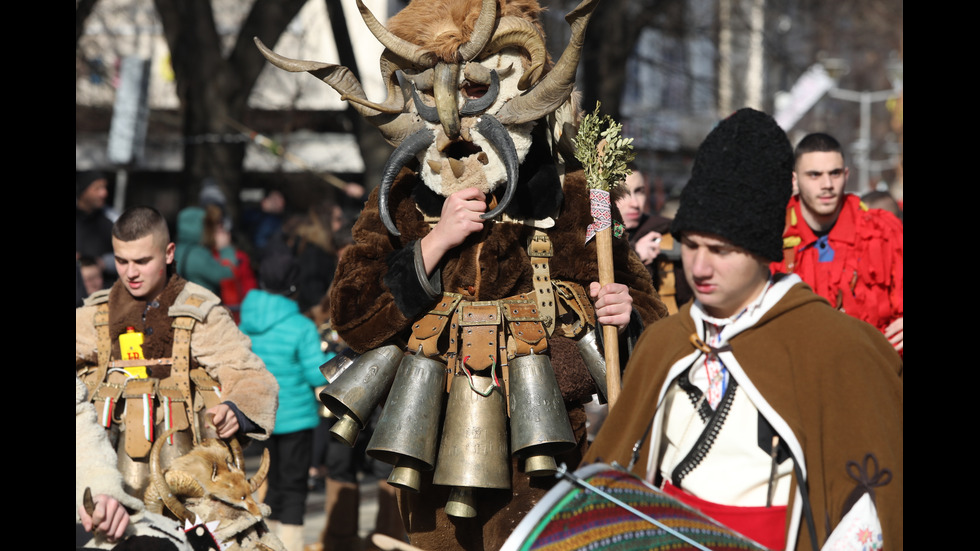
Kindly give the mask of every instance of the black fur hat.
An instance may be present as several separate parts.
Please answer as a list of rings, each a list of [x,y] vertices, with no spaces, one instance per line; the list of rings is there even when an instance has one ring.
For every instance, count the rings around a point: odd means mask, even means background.
[[[777,261],[782,259],[782,236],[784,229],[786,208],[792,192],[793,151],[785,133],[770,115],[744,107],[719,123],[709,134],[699,148],[694,161],[691,179],[682,191],[679,208],[671,227],[671,233],[678,237],[687,230],[713,234],[766,259]]]

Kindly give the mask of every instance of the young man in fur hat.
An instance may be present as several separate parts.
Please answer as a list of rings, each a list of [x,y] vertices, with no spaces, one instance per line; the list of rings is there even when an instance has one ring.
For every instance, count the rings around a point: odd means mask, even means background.
[[[770,116],[744,108],[720,123],[701,144],[671,232],[680,237],[685,274],[696,300],[644,332],[627,367],[621,396],[584,460],[631,465],[634,443],[642,442],[635,463],[635,473],[729,527],[772,549],[817,549],[834,537],[900,550],[903,544],[903,361],[877,329],[835,310],[794,275],[770,276],[769,262],[780,257],[785,206],[791,192],[793,153],[785,135]]]
[[[261,360],[251,352],[249,339],[241,333],[215,294],[175,274],[174,249],[164,217],[151,207],[132,207],[114,223],[112,242],[119,279],[111,288],[91,295],[76,312],[76,374],[85,382],[101,422],[118,441],[121,468],[129,494],[142,498],[148,479],[147,458],[153,441],[171,427],[179,429],[174,438],[174,445],[163,449],[164,464],[188,451],[208,430],[204,417],[213,422],[217,437],[266,440],[274,427],[278,385]]]

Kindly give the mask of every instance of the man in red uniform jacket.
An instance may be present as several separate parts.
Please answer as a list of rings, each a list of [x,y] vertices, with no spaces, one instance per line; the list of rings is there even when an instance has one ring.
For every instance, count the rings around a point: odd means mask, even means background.
[[[854,317],[869,322],[883,332],[898,352],[903,353],[903,225],[892,213],[879,209],[870,209],[855,195],[844,192],[848,175],[839,141],[826,134],[816,133],[802,138],[795,151],[794,187],[799,191],[788,203],[786,226],[784,233],[784,260],[771,264],[774,272],[796,273],[820,295],[830,301],[832,305]]]

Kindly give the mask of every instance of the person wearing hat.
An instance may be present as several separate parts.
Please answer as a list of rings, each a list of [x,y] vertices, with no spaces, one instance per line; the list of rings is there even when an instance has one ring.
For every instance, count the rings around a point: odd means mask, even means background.
[[[878,330],[838,311],[794,275],[770,274],[769,263],[781,258],[785,207],[792,189],[793,152],[785,134],[770,116],[746,107],[719,123],[701,145],[670,232],[680,238],[685,276],[696,298],[673,315],[650,326],[641,336],[624,374],[623,391],[583,461],[627,465],[639,476],[732,529],[771,549],[815,549],[842,541],[862,542],[874,548],[903,548],[903,362]]]
[[[242,304],[240,330],[251,339],[252,351],[262,359],[279,384],[278,407],[274,429],[266,445],[270,452],[271,465],[265,502],[271,507],[270,526],[282,541],[288,551],[301,551],[303,547],[303,520],[308,489],[307,478],[312,459],[313,429],[320,423],[319,408],[315,388],[327,382],[318,368],[335,354],[321,351],[319,334],[314,322],[300,313],[299,306],[294,299],[299,271],[299,264],[289,251],[284,248],[273,250],[262,258],[259,267],[259,288],[249,291]]]
[[[113,253],[111,235],[113,223],[116,217],[106,207],[108,195],[108,182],[106,174],[93,170],[76,173],[76,261],[83,257],[95,259],[99,266],[106,284],[111,284],[116,278],[112,253]]]

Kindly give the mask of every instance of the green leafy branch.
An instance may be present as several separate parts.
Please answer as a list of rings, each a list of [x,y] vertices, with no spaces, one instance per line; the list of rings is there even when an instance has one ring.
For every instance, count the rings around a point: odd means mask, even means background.
[[[610,192],[622,183],[631,171],[626,165],[636,158],[632,143],[634,138],[622,138],[622,125],[616,122],[608,115],[599,115],[599,105],[598,101],[594,112],[583,117],[573,142],[576,158],[582,165],[586,175],[589,188]]]

